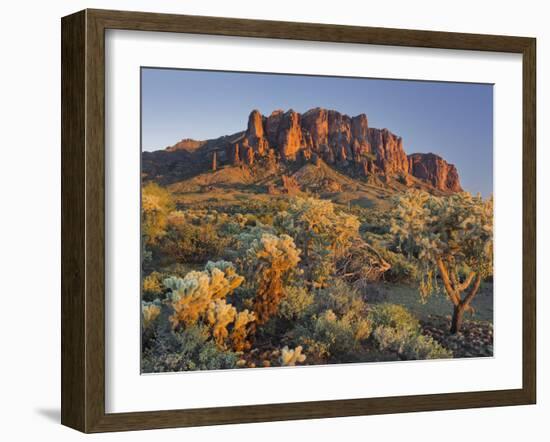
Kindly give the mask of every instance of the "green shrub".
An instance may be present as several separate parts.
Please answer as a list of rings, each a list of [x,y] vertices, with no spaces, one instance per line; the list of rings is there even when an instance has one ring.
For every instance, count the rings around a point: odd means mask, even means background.
[[[393,235],[385,233],[383,234],[378,234],[368,231],[363,233],[366,242],[373,246],[379,253],[383,259],[389,263],[391,267],[384,274],[384,280],[394,282],[416,282],[417,276],[417,264],[412,260],[408,258],[401,253],[394,250],[392,244],[395,241]]]
[[[388,326],[376,326],[372,335],[378,347],[382,350],[389,350],[395,352],[400,355],[404,352],[405,345],[411,337],[415,335],[406,330]]]
[[[359,343],[355,338],[354,330],[349,321],[342,320],[338,320],[335,314],[331,310],[327,310],[315,321],[312,336],[315,341],[323,343],[327,346],[329,354],[333,362],[347,362],[359,352]]]
[[[451,351],[443,347],[431,337],[419,334],[414,337],[407,340],[402,351],[402,355],[404,359],[418,359],[422,360],[427,359],[439,359],[452,358],[453,356]]]
[[[310,337],[302,337],[301,341],[307,355],[308,361],[312,365],[324,364],[328,362],[330,355],[329,346],[327,343],[318,341]]]
[[[166,330],[158,327],[155,334],[149,341],[147,346],[142,353],[142,372],[148,373],[181,371],[188,370],[206,370],[235,368],[238,357],[234,352],[220,350],[213,341],[209,340],[209,331],[199,325],[176,331]]]
[[[279,306],[278,315],[283,318],[291,321],[295,321],[303,318],[307,313],[314,300],[314,295],[311,293],[304,287],[289,286],[284,288],[285,296],[282,300]]]
[[[228,221],[220,226],[220,230],[219,230],[221,234],[229,236],[234,236],[240,234],[242,231],[242,226],[236,222],[234,221]]]
[[[310,361],[318,363],[326,362],[335,363],[347,363],[360,361],[363,353],[362,345],[369,337],[372,330],[370,322],[367,318],[355,318],[351,311],[339,318],[330,308],[319,315],[312,316],[308,321],[297,326],[293,332],[294,339],[293,343],[303,345]]]
[[[340,353],[344,355],[352,350],[360,350],[357,345],[369,338],[372,331],[372,322],[368,316],[367,306],[358,292],[343,281],[335,278],[327,288],[316,290],[315,304],[310,308],[317,313],[317,319],[313,327],[314,332],[311,338],[327,345],[332,355]],[[338,345],[343,345],[342,350],[338,350]]]
[[[167,265],[177,262],[181,262],[203,264],[209,260],[221,258],[224,251],[228,243],[228,238],[219,235],[216,226],[205,223],[199,226],[186,222],[184,222],[170,228],[160,242],[157,253],[160,257],[160,260],[163,265]]]
[[[329,309],[333,311],[339,316],[343,316],[352,311],[358,316],[364,316],[367,312],[366,305],[358,291],[353,288],[344,281],[336,278],[331,280],[329,285],[325,288],[316,291],[316,304],[318,308],[317,313]]]
[[[389,304],[382,304],[373,308],[369,314],[373,329],[372,336],[377,346],[382,350],[388,350],[397,353],[400,358],[405,360],[422,359],[451,358],[452,352],[444,348],[430,337],[422,335],[420,325],[417,319],[412,316],[405,308],[399,305]]]
[[[370,310],[369,315],[374,327],[381,327],[391,328],[402,331],[405,333],[410,334],[419,332],[420,328],[418,320],[404,307],[400,305],[386,303],[375,306]]]
[[[385,274],[386,280],[393,282],[413,282],[417,277],[417,266],[413,263],[402,254],[393,252],[387,249],[381,252],[385,259],[390,263],[391,267],[389,271]]]

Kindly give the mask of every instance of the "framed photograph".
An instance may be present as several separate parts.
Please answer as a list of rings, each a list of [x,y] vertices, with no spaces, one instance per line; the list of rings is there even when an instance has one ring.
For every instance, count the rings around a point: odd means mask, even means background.
[[[536,401],[535,288],[536,275],[535,38],[96,10],[87,10],[62,18],[62,423],[84,432],[98,432],[531,404]]]

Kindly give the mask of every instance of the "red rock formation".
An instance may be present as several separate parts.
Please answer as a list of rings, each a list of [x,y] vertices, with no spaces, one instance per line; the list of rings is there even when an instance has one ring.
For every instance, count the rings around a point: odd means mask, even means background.
[[[218,152],[214,151],[212,157],[212,163],[211,167],[212,171],[216,171],[217,169],[217,153]]]
[[[309,161],[314,153],[330,164],[337,164],[343,168],[351,164],[356,164],[355,170],[372,173],[378,170],[391,176],[399,173],[408,174],[408,162],[403,147],[402,139],[385,129],[381,130],[368,127],[368,119],[364,113],[351,118],[334,110],[315,108],[301,115],[293,110],[285,112],[278,110],[265,119],[256,109],[249,115],[248,126],[240,146],[240,152],[231,152],[228,156],[230,162],[239,161],[247,161],[245,150],[250,146],[259,157],[263,156],[271,149],[276,150],[282,159],[289,161],[301,160]],[[375,156],[375,165],[364,166],[365,160],[372,161]]]
[[[364,156],[372,151],[368,135],[368,120],[366,114],[361,114],[351,119],[351,130],[352,142],[351,146],[354,158],[356,162],[361,163]]]
[[[321,165],[321,159],[318,154],[312,154],[312,155],[311,159],[314,165],[319,168]]]
[[[259,139],[264,137],[263,119],[264,119],[260,112],[258,110],[254,110],[250,113],[249,117],[247,131],[247,136],[251,137],[251,136]]]
[[[255,153],[252,147],[249,146],[245,148],[243,152],[245,154],[243,155],[245,163],[250,166],[254,165]]]
[[[323,189],[327,191],[328,192],[341,192],[342,190],[342,185],[339,183],[331,179],[326,178],[328,179],[323,180],[321,187]]]
[[[442,157],[432,153],[416,153],[408,156],[409,166],[412,175],[429,183],[437,189],[444,191],[458,192],[462,191],[457,170],[455,166],[446,162]]]
[[[282,117],[284,113],[282,110],[275,110],[267,117],[265,125],[265,130],[266,136],[268,141],[271,146],[276,146],[278,142],[279,127]]]
[[[366,114],[361,114],[356,116],[351,119],[351,131],[353,138],[360,142],[364,142],[368,141],[368,120]]]
[[[286,160],[295,160],[298,152],[303,146],[302,132],[300,122],[300,116],[301,115],[292,110],[290,110],[283,114],[278,129],[278,134],[277,143],[281,157]]]
[[[369,128],[368,136],[372,151],[376,156],[375,164],[384,174],[391,175],[402,173],[407,174],[409,171],[407,156],[403,148],[402,138],[395,135],[386,129],[381,129]]]
[[[398,176],[398,181],[405,185],[405,186],[410,187],[413,185],[413,180],[411,175],[407,174],[402,174]]]
[[[279,159],[289,162],[299,161],[317,163],[322,160],[344,171],[365,176],[378,175],[377,179],[388,183],[392,180],[397,180],[407,185],[412,185],[410,175],[426,181],[439,190],[456,192],[461,190],[458,174],[455,167],[446,163],[442,158],[432,154],[415,154],[408,157],[404,151],[402,138],[385,129],[372,128],[368,126],[367,115],[363,114],[351,117],[333,110],[315,108],[301,114],[291,110],[284,112],[278,109],[266,117],[255,109],[249,116],[247,129],[236,142],[231,143],[226,149],[224,160],[231,164],[245,164],[252,165],[259,161],[271,170]]]
[[[275,152],[273,149],[269,149],[268,152],[265,163],[265,166],[267,170],[272,172],[272,171],[276,170],[277,166],[277,161],[276,157]]]
[[[335,111],[330,110],[328,113],[328,130],[329,146],[334,150],[336,159],[341,162],[346,162],[347,158],[351,157],[352,154],[351,149],[351,118],[348,116]]]
[[[230,164],[239,164],[240,162],[240,143],[236,142],[238,143],[231,144],[227,147],[226,154],[227,159]]]
[[[362,175],[367,176],[369,173],[369,164],[368,160],[362,160],[362,161],[360,164],[360,170],[362,173]]]
[[[319,108],[315,108],[308,111],[302,115],[302,127],[308,134],[311,140],[308,144],[308,147],[315,151],[318,151],[320,145],[328,145],[328,111],[325,109]]]
[[[285,175],[282,175],[282,183],[283,193],[286,194],[291,195],[295,195],[300,192],[300,187],[298,183],[294,177]]]
[[[267,193],[271,195],[277,195],[280,193],[279,191],[274,184],[270,183],[267,187]]]
[[[253,148],[259,155],[263,155],[266,153],[269,146],[267,141],[264,135],[264,122],[265,118],[261,115],[259,111],[253,110],[249,116],[248,125],[246,133],[246,137],[243,143],[244,146]]]

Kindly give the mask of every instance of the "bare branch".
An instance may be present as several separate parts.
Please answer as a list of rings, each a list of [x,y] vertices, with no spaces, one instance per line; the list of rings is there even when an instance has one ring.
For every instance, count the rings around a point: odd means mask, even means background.
[[[456,306],[460,304],[460,298],[457,294],[452,285],[449,275],[448,271],[442,258],[437,258],[437,264],[441,278],[442,278],[446,291],[452,303]]]
[[[469,306],[470,303],[478,292],[481,282],[481,275],[482,274],[478,273],[476,278],[474,284],[469,292],[461,303],[466,306]]]
[[[468,288],[473,280],[476,274],[477,273],[472,271],[464,281],[463,283],[459,285],[459,289],[458,287],[459,292],[462,292]]]

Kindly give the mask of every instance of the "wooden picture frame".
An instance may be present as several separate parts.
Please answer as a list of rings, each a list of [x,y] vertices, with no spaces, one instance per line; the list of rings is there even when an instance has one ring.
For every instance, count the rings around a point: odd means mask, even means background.
[[[62,405],[61,416],[62,424],[84,432],[97,432],[317,418],[529,404],[534,404],[536,399],[536,117],[536,42],[533,38],[301,23],[99,10],[84,10],[62,19]],[[105,408],[105,143],[105,29],[153,31],[281,39],[500,52],[521,54],[523,59],[523,366],[523,385],[519,389],[275,404],[107,414]]]

